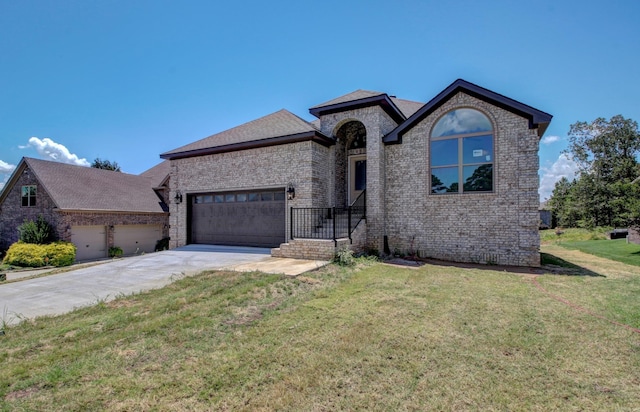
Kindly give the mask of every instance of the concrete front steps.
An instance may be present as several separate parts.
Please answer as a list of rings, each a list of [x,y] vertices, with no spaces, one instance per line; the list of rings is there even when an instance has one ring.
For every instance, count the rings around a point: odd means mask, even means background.
[[[329,239],[296,238],[286,243],[281,244],[278,248],[271,249],[271,255],[274,257],[282,257],[299,259],[322,260],[333,260],[337,252],[347,247],[356,253],[365,251],[366,231],[366,225],[363,220],[353,232],[351,236],[351,241],[347,238],[341,238],[336,241]]]
[[[300,259],[322,260],[327,261],[333,260],[333,259],[339,249],[350,246],[350,242],[348,238],[337,239],[337,248],[334,240],[314,239],[297,239],[291,240],[287,243],[283,243],[277,248],[271,249],[271,256],[276,257]]]

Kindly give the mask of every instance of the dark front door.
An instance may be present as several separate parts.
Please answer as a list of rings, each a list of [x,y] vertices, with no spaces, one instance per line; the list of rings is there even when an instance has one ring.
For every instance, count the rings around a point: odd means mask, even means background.
[[[276,247],[285,241],[286,211],[284,188],[280,190],[227,192],[196,195],[190,196],[191,216],[191,243],[267,247]]]

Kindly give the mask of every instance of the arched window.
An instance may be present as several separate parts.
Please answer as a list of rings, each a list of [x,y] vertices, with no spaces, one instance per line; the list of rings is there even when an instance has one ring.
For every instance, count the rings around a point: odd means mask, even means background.
[[[450,111],[437,121],[431,133],[430,144],[431,194],[482,192],[488,192],[493,191],[493,167],[494,163],[493,142],[493,127],[487,116],[476,110],[463,108]]]

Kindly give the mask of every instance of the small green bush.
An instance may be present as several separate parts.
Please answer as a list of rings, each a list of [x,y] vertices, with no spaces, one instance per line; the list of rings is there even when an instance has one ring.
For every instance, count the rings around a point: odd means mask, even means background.
[[[40,245],[49,243],[56,239],[52,226],[44,219],[42,215],[39,215],[36,221],[30,220],[25,220],[18,228],[19,236],[19,240],[25,243],[32,244],[36,244]]]
[[[56,242],[45,245],[30,244],[19,241],[10,247],[3,261],[4,264],[23,267],[66,266],[73,264],[76,254],[76,247],[72,243],[66,242]]]
[[[113,246],[111,247],[110,247],[108,252],[109,256],[110,257],[114,258],[115,257],[121,257],[123,254],[123,249],[117,246]]]
[[[337,251],[334,258],[334,262],[341,266],[354,266],[356,262],[353,251],[346,247],[344,247]]]
[[[169,242],[170,238],[169,237],[165,237],[165,238],[158,240],[155,247],[155,251],[169,250]]]

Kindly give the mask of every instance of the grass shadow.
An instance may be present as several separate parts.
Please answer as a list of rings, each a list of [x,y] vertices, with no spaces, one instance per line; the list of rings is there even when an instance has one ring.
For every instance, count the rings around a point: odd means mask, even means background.
[[[466,263],[446,261],[430,258],[396,258],[382,261],[386,264],[397,266],[401,266],[417,268],[427,264],[431,265],[482,270],[493,271],[498,271],[517,274],[531,274],[535,275],[548,274],[553,274],[575,276],[607,277],[553,255],[546,253],[541,253],[541,267],[494,265],[475,263]]]
[[[542,269],[547,269],[553,273],[572,276],[582,276],[603,277],[607,277],[580,266],[548,253],[544,253],[540,252],[541,260]]]

